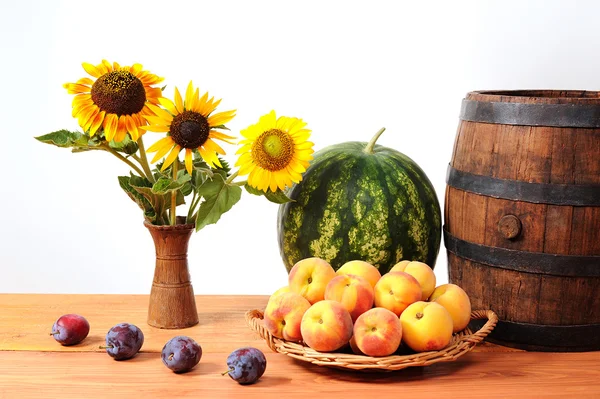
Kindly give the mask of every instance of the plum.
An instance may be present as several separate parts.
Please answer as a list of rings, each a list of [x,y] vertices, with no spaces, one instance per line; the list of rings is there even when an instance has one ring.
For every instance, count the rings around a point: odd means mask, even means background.
[[[137,353],[138,353],[144,342],[144,334],[137,326],[127,323],[120,323],[111,328],[106,335],[106,346],[101,346],[100,348],[106,349],[107,354],[117,360],[124,360],[132,358]]]
[[[161,357],[164,364],[170,369],[176,373],[183,373],[189,371],[198,364],[202,356],[202,349],[200,345],[190,337],[184,336],[176,336],[166,343],[162,350]]]
[[[227,357],[227,363],[229,370],[222,374],[227,374],[234,380],[241,384],[251,384],[257,381],[265,372],[267,361],[262,351],[252,347],[244,347],[234,351]]]
[[[86,338],[90,330],[90,326],[87,320],[82,316],[75,314],[66,314],[57,319],[52,328],[51,334],[57,342],[58,342],[65,346],[78,344]]]

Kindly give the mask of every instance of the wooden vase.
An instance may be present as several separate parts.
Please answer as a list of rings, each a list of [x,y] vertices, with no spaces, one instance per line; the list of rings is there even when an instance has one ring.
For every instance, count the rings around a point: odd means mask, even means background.
[[[155,271],[150,296],[147,323],[152,326],[165,329],[177,329],[191,327],[199,322],[193,289],[190,279],[187,257],[188,246],[189,240],[194,229],[194,224],[185,224],[185,218],[178,217],[178,224],[174,226],[159,226],[144,222],[152,237],[155,245],[156,255]]]

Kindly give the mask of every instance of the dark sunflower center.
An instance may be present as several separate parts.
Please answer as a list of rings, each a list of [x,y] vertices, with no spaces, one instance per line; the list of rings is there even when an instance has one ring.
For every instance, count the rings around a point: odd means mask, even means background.
[[[186,110],[182,113],[174,117],[170,127],[170,133],[173,140],[179,145],[184,148],[197,148],[201,146],[205,143],[209,136],[210,127],[206,117],[196,112]]]
[[[129,71],[113,71],[99,77],[94,83],[91,90],[92,101],[103,111],[107,113],[117,114],[118,116],[136,114],[142,110],[146,101],[146,95],[143,83]]]
[[[289,134],[278,129],[271,129],[261,134],[252,146],[252,155],[256,163],[261,167],[270,171],[276,171],[284,169],[291,162],[294,152],[294,143]]]

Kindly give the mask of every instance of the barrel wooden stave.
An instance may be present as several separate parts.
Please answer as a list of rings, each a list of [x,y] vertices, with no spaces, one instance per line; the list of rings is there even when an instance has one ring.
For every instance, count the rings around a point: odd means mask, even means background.
[[[450,165],[457,170],[471,174],[531,183],[598,186],[600,191],[600,129],[561,127],[507,125],[460,120]],[[445,212],[445,228],[449,234],[461,240],[490,247],[540,253],[563,255],[600,256],[600,207],[561,205],[495,198],[447,186]],[[491,308],[507,323],[525,323],[555,326],[600,325],[600,277],[564,276],[517,271],[475,262],[448,251],[449,275],[450,281],[463,287],[470,296],[474,308]],[[506,95],[468,94],[467,100],[568,104],[572,103],[600,105],[598,94],[594,92],[554,92],[538,91],[532,94],[547,96],[542,98]],[[515,215],[521,222],[521,232],[516,238],[508,239],[499,230],[498,223],[506,215]],[[532,337],[527,337],[518,346],[534,350],[558,349],[556,341],[549,347],[536,345]],[[591,345],[567,343],[567,350],[600,349],[595,340]],[[569,94],[571,98],[555,97]]]

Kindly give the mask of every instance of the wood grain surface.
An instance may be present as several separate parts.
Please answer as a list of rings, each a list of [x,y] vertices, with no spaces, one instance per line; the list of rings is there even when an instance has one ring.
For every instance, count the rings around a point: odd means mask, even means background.
[[[375,395],[379,398],[396,397],[400,391],[403,397],[520,398],[529,397],[559,398],[600,398],[600,353],[540,353],[519,351],[490,344],[480,346],[457,361],[387,373],[370,373],[335,370],[304,363],[270,351],[265,342],[257,338],[244,323],[244,311],[253,308],[264,308],[268,298],[264,296],[197,296],[200,324],[186,330],[159,330],[145,324],[148,296],[116,295],[0,295],[0,399],[25,398],[99,398],[122,397],[161,398],[165,397],[246,398],[305,398],[311,396],[357,398]],[[128,361],[115,361],[97,348],[109,327],[121,321],[131,322],[143,329],[146,338],[142,353]],[[241,386],[220,373],[226,370],[225,358],[233,350],[242,346],[255,346],[267,355],[267,372],[256,385]],[[162,364],[159,353],[166,341],[178,334],[190,335],[203,346],[203,356],[199,365],[188,374],[175,375]],[[61,347],[47,333],[55,319],[65,313],[79,313],[87,317],[91,326],[90,334],[82,344],[71,347]]]

